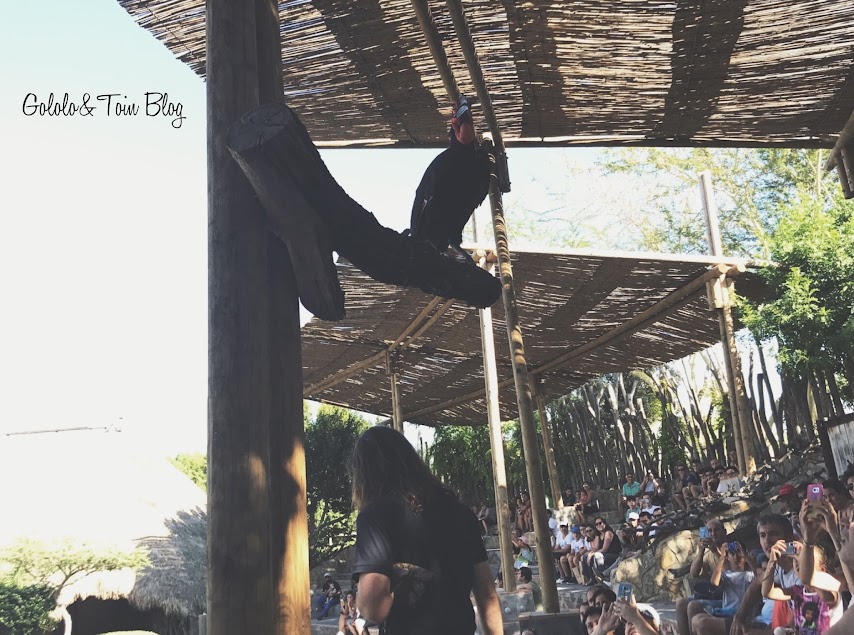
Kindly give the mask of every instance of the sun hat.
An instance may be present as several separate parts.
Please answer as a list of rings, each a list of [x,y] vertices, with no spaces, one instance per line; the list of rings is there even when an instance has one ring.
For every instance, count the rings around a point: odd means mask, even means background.
[[[635,512],[630,512],[627,517],[629,519],[639,519],[640,516],[639,513]]]

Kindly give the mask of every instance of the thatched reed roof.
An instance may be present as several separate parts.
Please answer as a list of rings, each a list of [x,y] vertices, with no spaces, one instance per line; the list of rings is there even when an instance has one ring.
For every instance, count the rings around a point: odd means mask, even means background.
[[[708,303],[703,276],[708,277],[712,257],[629,253],[611,254],[578,251],[559,253],[515,253],[512,258],[519,314],[530,373],[542,381],[542,394],[548,399],[564,395],[590,379],[606,373],[654,366],[701,350],[720,341],[718,321]],[[390,385],[384,352],[398,342],[402,410],[406,421],[427,425],[486,425],[486,412],[479,316],[476,309],[427,296],[419,291],[378,284],[345,262],[338,265],[339,276],[346,294],[347,316],[342,322],[330,323],[314,319],[302,328],[304,397],[390,417],[392,406]],[[502,420],[518,417],[502,303],[492,306]],[[759,291],[756,276],[747,273],[735,279],[741,293],[751,298]],[[421,334],[421,327],[439,314],[435,322]],[[418,336],[411,344],[401,335]]]
[[[464,7],[505,142],[545,144],[780,144],[792,146],[831,146],[854,107],[854,3],[846,0],[677,0],[668,3],[627,0],[528,1],[465,0]],[[337,145],[356,144],[445,145],[448,101],[409,0],[288,0],[279,2],[285,100],[301,117],[314,141]],[[205,0],[118,0],[129,13],[199,75],[205,72]],[[444,1],[429,3],[461,91],[475,95]]]
[[[126,433],[68,432],[14,437],[0,436],[0,479],[3,483],[3,521],[0,525],[0,547],[6,547],[23,536],[50,544],[66,541],[100,550],[107,547],[128,550],[140,547],[148,552],[151,566],[137,572],[126,570],[90,574],[67,587],[60,598],[62,606],[92,596],[102,599],[126,598],[140,609],[158,608],[173,616],[195,616],[205,611],[205,554],[206,494],[166,460],[140,454],[138,445]]]

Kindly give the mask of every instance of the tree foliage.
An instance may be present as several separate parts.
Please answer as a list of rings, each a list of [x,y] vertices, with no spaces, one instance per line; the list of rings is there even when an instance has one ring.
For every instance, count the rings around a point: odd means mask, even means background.
[[[44,624],[50,625],[54,621],[50,616],[63,588],[93,573],[118,570],[126,568],[139,569],[149,564],[147,554],[139,549],[130,551],[111,547],[95,546],[67,541],[47,543],[31,539],[20,539],[0,552],[0,626],[15,634],[40,633]]]
[[[783,368],[800,375],[817,370],[844,372],[844,358],[850,358],[854,350],[854,221],[854,206],[838,194],[827,201],[803,187],[796,198],[783,207],[780,221],[770,242],[772,259],[780,266],[765,269],[762,274],[768,284],[769,298],[761,302],[742,301],[741,310],[745,324],[762,339],[776,338],[778,342],[778,360]]]
[[[201,453],[194,453],[190,454],[179,454],[174,458],[169,460],[173,465],[191,479],[201,489],[206,490],[207,484],[207,459],[205,455]]]
[[[52,586],[43,584],[20,585],[7,581],[0,581],[0,635],[40,635],[53,629],[56,622],[50,615],[56,605],[55,596],[55,590]]]
[[[355,441],[370,424],[361,416],[350,410],[325,405],[320,407],[313,419],[305,414],[305,436],[307,483],[307,500],[309,524],[309,559],[312,567],[332,557],[339,551],[353,544],[354,517],[351,501],[351,483],[348,472],[349,461]]]

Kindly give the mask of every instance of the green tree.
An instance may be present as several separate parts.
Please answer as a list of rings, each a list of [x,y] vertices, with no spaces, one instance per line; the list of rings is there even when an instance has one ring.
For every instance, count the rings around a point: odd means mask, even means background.
[[[744,323],[761,339],[777,338],[778,344],[778,361],[783,370],[801,377],[816,372],[845,373],[854,352],[854,206],[838,193],[828,202],[815,196],[815,192],[802,188],[795,199],[783,206],[781,217],[770,244],[772,258],[779,266],[765,269],[761,272],[767,283],[769,296],[765,301],[753,303],[743,300],[740,307]]]
[[[832,177],[822,172],[820,151],[777,149],[766,150],[693,148],[688,149],[632,148],[607,151],[599,164],[608,174],[623,176],[645,193],[639,205],[625,218],[635,230],[638,248],[679,253],[708,253],[705,225],[699,194],[698,174],[707,170],[711,173],[725,252],[733,255],[768,258],[771,252],[771,239],[781,215],[782,208],[796,198],[799,188],[818,185],[826,192],[833,188]],[[644,189],[640,184],[654,183],[654,189]]]
[[[0,553],[0,562],[3,566],[1,580],[7,589],[15,589],[15,596],[26,602],[26,608],[7,616],[3,614],[5,619],[21,619],[21,625],[10,627],[16,634],[19,626],[50,619],[49,613],[56,607],[56,603],[63,589],[88,575],[102,571],[112,571],[126,568],[139,569],[149,564],[147,554],[140,550],[129,551],[110,547],[101,547],[64,541],[52,544],[30,539],[20,539]],[[71,621],[67,611],[62,610],[65,624],[65,635],[71,635]],[[51,591],[49,607],[44,597],[43,591],[46,587]]]
[[[190,454],[179,454],[174,458],[170,458],[169,462],[191,479],[200,488],[206,491],[207,483],[207,459],[205,455],[201,453],[194,453]]]
[[[0,580],[0,635],[40,635],[53,629],[56,621],[50,615],[56,604],[54,588],[48,585],[40,584],[34,584],[21,586],[14,583]]]
[[[332,557],[338,552],[352,545],[354,541],[354,517],[351,501],[351,483],[348,471],[349,461],[356,438],[371,425],[361,416],[347,409],[323,405],[312,420],[306,412],[305,431],[307,494],[309,526],[309,560],[312,567]]]

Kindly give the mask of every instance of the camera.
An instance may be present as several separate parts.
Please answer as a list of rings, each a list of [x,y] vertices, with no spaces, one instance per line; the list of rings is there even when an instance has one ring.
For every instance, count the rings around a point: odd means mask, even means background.
[[[796,554],[794,542],[788,542],[786,548],[786,552],[785,550],[786,555],[794,555]]]
[[[710,532],[708,528],[706,527],[700,527],[699,530],[699,537],[702,539],[708,539],[710,536]]]
[[[807,486],[807,500],[811,502],[818,501],[822,499],[824,493],[824,489],[822,484],[818,483],[814,483]]]
[[[629,602],[633,592],[633,584],[626,582],[620,582],[618,586],[617,593],[617,598]]]
[[[738,542],[729,542],[728,545],[728,550],[730,553],[734,553],[738,551],[739,547],[740,546]]]

